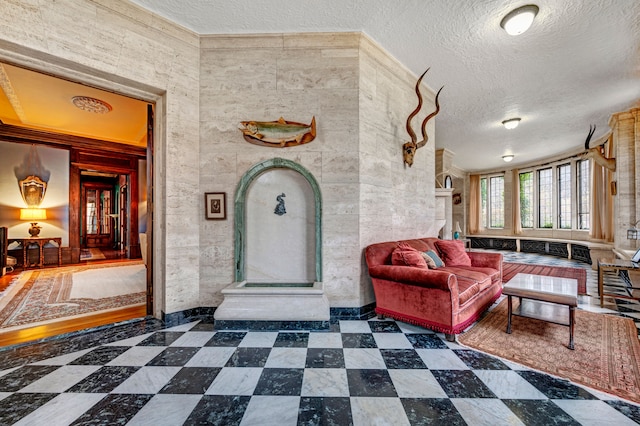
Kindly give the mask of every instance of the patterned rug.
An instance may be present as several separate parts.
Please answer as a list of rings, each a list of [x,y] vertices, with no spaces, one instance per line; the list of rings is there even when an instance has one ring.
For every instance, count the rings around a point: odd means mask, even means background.
[[[507,300],[505,299],[469,330],[458,337],[459,343],[474,349],[590,387],[640,404],[640,344],[637,330],[633,321],[628,318],[577,310],[574,335],[575,350],[568,349],[569,335],[569,327],[517,316],[512,316],[512,334],[506,334],[507,318]],[[515,298],[514,307],[518,305]]]
[[[105,275],[112,274],[120,267],[143,263],[138,260],[125,262],[120,262],[116,265],[112,264],[84,265],[38,270],[30,270],[23,272],[15,278],[7,289],[0,297],[0,329],[53,320],[63,317],[68,317],[141,304],[145,304],[146,292],[139,292],[100,298],[71,298],[73,283],[73,274],[95,269],[102,269]]]
[[[586,285],[587,276],[585,270],[580,268],[565,267],[533,264],[503,262],[503,283],[506,283],[518,273],[524,273],[536,275],[551,276],[563,278],[573,278],[578,280],[578,295],[587,294]]]

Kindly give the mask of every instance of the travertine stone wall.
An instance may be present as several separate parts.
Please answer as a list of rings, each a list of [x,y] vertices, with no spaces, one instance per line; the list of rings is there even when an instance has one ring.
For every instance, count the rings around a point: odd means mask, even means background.
[[[637,167],[640,162],[640,108],[635,108],[628,111],[615,114],[611,117],[609,124],[612,130],[616,155],[616,166],[615,179],[617,183],[617,194],[614,198],[616,220],[615,225],[615,244],[618,249],[635,250],[640,245],[640,241],[628,240],[626,236],[626,230],[640,219],[640,207],[638,203],[638,191],[640,187],[640,174]]]
[[[154,252],[155,314],[174,312],[200,306],[199,283],[200,248],[199,243],[199,224],[203,219],[199,181],[199,39],[197,35],[127,2],[118,0],[100,1],[85,0],[43,1],[3,0],[0,4],[0,60],[146,100],[156,102],[155,196],[154,239],[156,248]]]
[[[0,60],[157,103],[154,166],[154,280],[155,314],[176,312],[202,306],[217,306],[222,299],[220,290],[233,282],[233,199],[238,181],[253,164],[277,156],[297,162],[310,171],[321,185],[323,200],[323,278],[332,307],[359,307],[374,301],[361,250],[368,244],[377,241],[423,236],[434,218],[434,121],[429,124],[430,143],[418,151],[413,168],[404,168],[400,146],[407,138],[404,122],[417,103],[413,89],[416,77],[361,33],[201,37],[125,1],[69,0],[61,2],[6,0],[0,2]],[[275,120],[279,118],[308,123],[314,115],[318,124],[318,137],[310,145],[278,150],[250,145],[243,140],[237,126],[241,120]],[[203,192],[227,192],[228,218],[224,221],[205,221]],[[425,112],[415,118],[416,127],[433,105],[433,92],[425,87]]]
[[[320,185],[323,199],[323,281],[332,307],[358,307],[373,302],[371,287],[363,265],[362,249],[369,243],[388,239],[420,236],[421,222],[433,216],[433,144],[420,150],[412,169],[404,170],[401,152],[404,135],[404,120],[417,103],[412,87],[416,78],[360,33],[323,34],[294,34],[206,36],[201,39],[200,144],[200,192],[225,191],[229,198],[229,220],[222,222],[200,222],[201,245],[200,282],[201,298],[207,306],[216,306],[223,300],[220,291],[233,281],[233,201],[237,184],[245,172],[256,163],[275,157],[281,157],[299,163],[312,173]],[[261,147],[246,143],[238,129],[239,122],[248,120],[271,121],[282,116],[287,120],[308,123],[314,115],[317,123],[317,138],[309,144],[283,149]]]

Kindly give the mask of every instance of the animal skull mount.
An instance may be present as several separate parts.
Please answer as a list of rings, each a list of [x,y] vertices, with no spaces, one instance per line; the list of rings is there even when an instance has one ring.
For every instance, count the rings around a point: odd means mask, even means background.
[[[593,159],[594,162],[602,167],[606,168],[612,172],[615,172],[616,168],[616,158],[606,158],[603,154],[603,144],[590,149],[589,145],[590,141],[596,129],[596,125],[590,125],[590,129],[587,137],[585,143],[585,147],[586,153],[581,157],[584,159]]]
[[[417,137],[411,126],[411,121],[418,113],[421,109],[423,103],[423,99],[420,90],[420,85],[423,78],[429,70],[431,68],[427,68],[417,81],[415,89],[419,102],[415,110],[407,117],[406,128],[411,139],[412,140],[403,144],[403,155],[404,163],[410,167],[412,166],[417,149],[426,145],[428,138],[426,128],[427,122],[432,118],[439,113],[440,109],[439,101],[438,101],[440,93],[444,86],[439,89],[436,95],[435,100],[436,109],[424,119],[421,126],[422,140],[417,142]]]

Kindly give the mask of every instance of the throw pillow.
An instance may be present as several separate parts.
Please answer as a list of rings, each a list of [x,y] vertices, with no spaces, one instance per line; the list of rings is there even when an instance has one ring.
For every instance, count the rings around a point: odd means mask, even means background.
[[[444,266],[444,263],[440,258],[435,251],[431,250],[422,253],[429,268],[432,269],[436,269],[440,267]]]
[[[471,261],[465,249],[463,241],[458,240],[437,240],[435,244],[441,255],[446,266],[471,266]]]
[[[403,242],[402,242],[393,250],[391,259],[393,265],[410,266],[424,268],[428,267],[425,261],[420,252],[408,244]]]

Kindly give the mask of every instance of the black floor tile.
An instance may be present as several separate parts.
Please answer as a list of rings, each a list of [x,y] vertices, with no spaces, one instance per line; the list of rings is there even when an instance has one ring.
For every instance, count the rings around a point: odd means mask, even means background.
[[[183,366],[201,349],[198,347],[169,347],[159,354],[146,364],[148,366]]]
[[[254,395],[289,395],[300,395],[302,385],[304,369],[284,368],[265,368],[263,371],[254,391]]]
[[[123,425],[133,418],[136,413],[154,396],[147,394],[109,394],[99,402],[72,423],[71,426],[80,425],[84,426],[87,425]]]
[[[427,367],[422,359],[414,349],[379,349],[388,370],[389,369],[426,369]]]
[[[345,364],[343,350],[338,348],[309,348],[307,351],[306,363],[305,368],[345,368]]]
[[[437,335],[430,333],[426,334],[406,334],[407,338],[414,348],[419,349],[448,349],[448,347]]]
[[[467,424],[449,398],[402,398],[401,400],[409,421],[412,426],[440,425],[445,426],[463,426]]]
[[[232,347],[236,347],[240,343],[247,333],[245,332],[216,332],[212,337],[204,346],[215,346]]]
[[[167,331],[165,332],[157,332],[148,337],[138,344],[138,346],[169,346],[184,334],[184,332]]]
[[[204,394],[210,386],[217,375],[221,370],[221,368],[203,367],[184,367],[165,385],[159,393],[166,394]]]
[[[351,396],[374,397],[397,397],[397,393],[390,376],[387,370],[375,369],[347,369],[347,376],[350,394]]]
[[[529,426],[567,425],[576,426],[581,425],[579,423],[550,400],[530,400],[504,399],[503,402],[523,423]]]
[[[341,337],[343,344],[343,348],[377,348],[377,345],[373,336],[373,334],[367,333],[342,333]]]
[[[230,426],[239,425],[242,419],[250,400],[250,396],[204,395],[195,408],[190,414],[184,425],[207,425]]]
[[[227,362],[226,361],[225,367],[264,367],[271,351],[271,348],[255,348],[241,347],[236,349]]]
[[[15,392],[36,381],[59,368],[58,366],[23,366],[3,376],[0,376],[0,392]]]
[[[70,388],[67,392],[86,393],[106,393],[110,392],[127,379],[133,374],[140,369],[140,367],[124,366],[103,366],[98,370]]]
[[[632,420],[639,424],[640,424],[640,406],[635,405],[622,401],[606,401],[606,403],[613,407],[620,412]]]
[[[351,413],[350,397],[303,397],[300,401],[300,405],[298,415],[298,426],[333,426],[352,425],[353,423]]]
[[[395,321],[369,321],[368,323],[373,333],[401,333],[402,331],[398,325]]]
[[[430,370],[449,398],[496,398],[496,395],[470,370]]]
[[[479,370],[509,370],[510,368],[503,362],[495,357],[471,350],[453,350],[454,353],[468,366],[472,369]]]
[[[103,365],[111,361],[131,348],[127,346],[100,346],[69,363],[72,365]]]
[[[517,373],[550,399],[579,399],[581,400],[598,399],[586,390],[573,384],[569,381],[560,379],[541,373],[533,371],[518,371]]]
[[[306,348],[308,344],[309,333],[287,332],[280,332],[275,340],[274,347],[299,347]]]
[[[13,424],[45,404],[58,395],[54,393],[15,393],[5,398],[0,401],[0,420],[2,425],[8,425]]]

